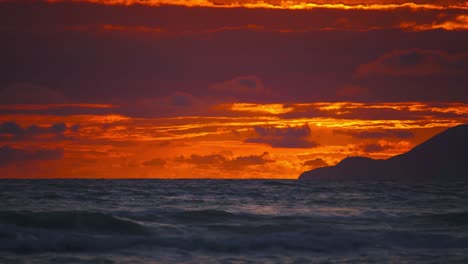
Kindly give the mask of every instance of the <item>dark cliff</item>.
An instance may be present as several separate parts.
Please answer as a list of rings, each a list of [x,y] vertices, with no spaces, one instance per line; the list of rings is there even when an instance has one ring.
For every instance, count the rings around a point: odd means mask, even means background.
[[[324,179],[450,179],[468,179],[468,124],[465,124],[450,128],[439,134],[438,134],[407,152],[393,157],[386,160],[378,160],[362,157],[352,157],[346,158],[334,166],[320,168],[302,173],[299,178],[301,180]]]

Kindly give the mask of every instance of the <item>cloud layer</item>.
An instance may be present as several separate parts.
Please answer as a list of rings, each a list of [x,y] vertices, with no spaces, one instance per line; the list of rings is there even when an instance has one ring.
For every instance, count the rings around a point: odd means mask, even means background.
[[[268,153],[264,152],[263,154],[257,155],[238,156],[231,158],[226,157],[220,154],[215,154],[203,155],[193,154],[188,157],[181,156],[175,159],[178,162],[189,163],[199,167],[215,167],[219,169],[226,170],[241,170],[247,168],[245,167],[264,165],[268,163],[274,162],[274,160],[268,159]]]
[[[254,129],[258,137],[248,138],[244,141],[247,143],[260,143],[267,144],[274,148],[312,148],[317,146],[318,144],[310,140],[311,131],[308,125],[303,125],[305,126],[280,128],[278,127],[255,127]]]
[[[33,161],[59,160],[63,158],[63,149],[26,149],[14,148],[7,145],[3,145],[5,146],[0,147],[0,166],[2,166],[19,163]]]
[[[466,3],[462,1],[393,0],[295,1],[149,1],[91,0],[87,1],[0,1],[0,59],[0,139],[1,153],[0,177],[56,177],[265,178],[294,178],[305,169],[335,164],[347,156],[363,155],[368,157],[384,159],[403,152],[448,127],[468,122]]]

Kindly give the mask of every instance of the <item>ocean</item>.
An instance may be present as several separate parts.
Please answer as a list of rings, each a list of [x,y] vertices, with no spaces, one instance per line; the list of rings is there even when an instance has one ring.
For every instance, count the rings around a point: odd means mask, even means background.
[[[405,182],[358,182],[271,180],[0,180],[0,263],[468,263],[468,183],[454,182],[409,183]]]

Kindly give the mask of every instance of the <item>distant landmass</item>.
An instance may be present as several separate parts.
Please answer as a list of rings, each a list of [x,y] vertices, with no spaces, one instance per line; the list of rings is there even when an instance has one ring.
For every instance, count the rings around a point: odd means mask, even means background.
[[[305,172],[300,175],[299,180],[330,179],[463,179],[468,179],[468,123],[450,128],[439,134],[438,134],[407,152],[390,158],[385,160],[379,160],[363,157],[349,157],[344,159],[334,166],[319,168]]]

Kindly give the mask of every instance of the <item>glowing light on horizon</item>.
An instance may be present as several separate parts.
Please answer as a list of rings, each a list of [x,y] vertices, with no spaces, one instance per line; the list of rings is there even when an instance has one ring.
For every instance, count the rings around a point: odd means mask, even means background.
[[[4,122],[15,122],[20,131],[28,131],[29,127],[36,126],[45,131],[54,124],[65,123],[67,130],[61,134],[52,133],[11,137],[3,135],[2,145],[9,144],[16,148],[25,149],[31,147],[64,149],[64,159],[50,162],[54,171],[61,171],[68,177],[134,177],[179,178],[191,175],[213,178],[296,178],[303,171],[313,167],[301,165],[307,161],[319,158],[331,166],[349,155],[358,155],[376,158],[387,158],[404,152],[445,128],[468,122],[468,103],[438,103],[408,102],[386,103],[338,102],[314,102],[314,103],[280,104],[233,103],[215,107],[207,105],[203,115],[143,118],[112,114],[113,108],[106,114],[60,116],[33,114],[18,114],[0,115],[0,125]],[[399,112],[397,118],[384,118],[366,117],[366,113],[372,109],[376,111],[389,110]],[[319,143],[309,148],[286,144],[295,142],[297,135],[295,128],[303,128],[311,134],[300,134],[298,139]],[[239,158],[252,160],[257,163],[226,170],[224,166]],[[142,164],[151,159],[164,160],[163,165],[146,166]],[[355,137],[361,133],[375,133],[382,136]],[[400,132],[405,132],[409,137],[394,137]],[[272,128],[263,134],[258,132],[260,128]],[[266,152],[270,153],[264,161],[261,155]],[[271,140],[285,143],[275,146]],[[191,159],[192,154],[202,162],[197,165],[197,159]],[[75,131],[70,129],[75,125],[80,125]],[[97,105],[97,107],[107,107],[111,105]],[[259,139],[257,143],[247,139]],[[352,115],[341,115],[347,111]],[[182,154],[185,158],[180,162]]]

